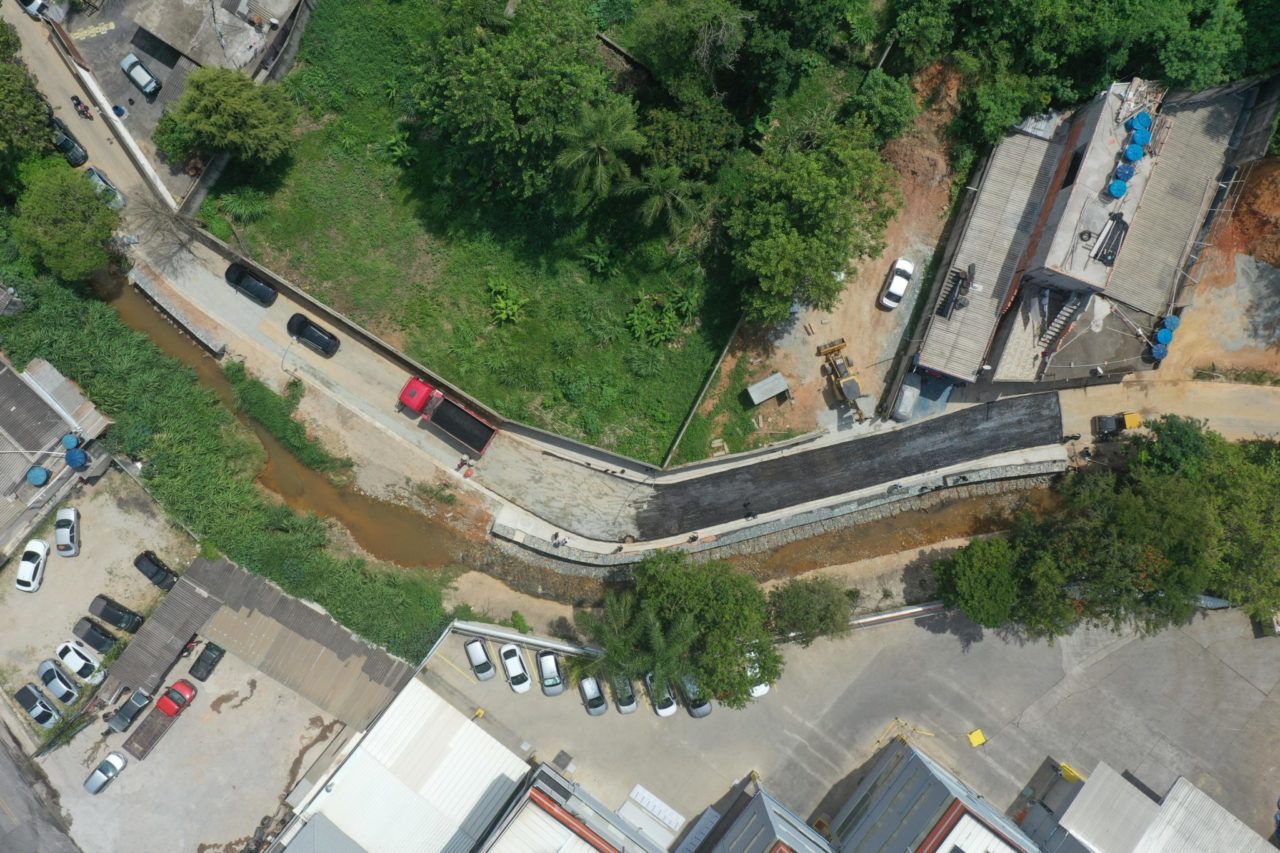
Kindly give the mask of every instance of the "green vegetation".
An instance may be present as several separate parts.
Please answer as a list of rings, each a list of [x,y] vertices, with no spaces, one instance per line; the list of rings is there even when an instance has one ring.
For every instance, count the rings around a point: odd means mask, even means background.
[[[839,636],[848,632],[851,608],[859,596],[847,594],[857,590],[845,590],[827,576],[791,580],[770,591],[768,598],[770,624],[773,631],[780,636],[790,637],[806,648],[820,636]]]
[[[334,457],[318,442],[307,435],[305,427],[292,417],[304,392],[303,384],[295,379],[287,384],[285,396],[278,395],[259,380],[249,376],[242,362],[230,360],[224,367],[224,372],[233,390],[236,408],[261,425],[301,462],[312,469],[328,473],[346,470],[351,466],[351,459]]]
[[[119,222],[119,215],[107,206],[104,197],[83,174],[74,170],[60,157],[49,156],[41,158],[29,157],[18,168],[23,189],[17,200],[17,214],[12,223],[12,234],[21,250],[39,261],[57,276],[73,281],[86,279],[106,265],[109,259],[107,244]]]
[[[48,120],[48,106],[36,88],[35,82],[17,57],[20,43],[16,30],[8,22],[0,21],[0,114],[5,118],[0,124],[0,199],[10,199],[19,187],[18,168],[20,161],[50,149],[51,137]]]
[[[1201,422],[1169,416],[1149,424],[1153,435],[1130,438],[1125,467],[1118,473],[1100,470],[1068,475],[1059,487],[1063,503],[1061,511],[1040,521],[1021,517],[1008,539],[977,540],[936,566],[942,598],[988,628],[1012,623],[1031,636],[1052,637],[1066,633],[1080,620],[1152,631],[1187,620],[1203,592],[1223,597],[1261,621],[1280,608],[1280,448],[1275,442],[1228,443]]]
[[[604,671],[638,678],[651,671],[659,681],[689,677],[705,695],[730,708],[742,708],[750,701],[750,689],[759,682],[773,683],[781,674],[782,658],[773,646],[768,627],[768,610],[765,595],[747,576],[737,573],[723,561],[691,565],[683,552],[666,551],[647,558],[635,567],[635,591],[608,594],[602,614],[582,613],[578,625],[604,652],[604,657],[584,664],[588,671]]]
[[[195,70],[188,77],[181,97],[171,110],[162,115],[153,136],[158,150],[171,161],[183,162],[195,155],[225,152],[245,163],[268,164],[283,156],[292,144],[292,132],[297,119],[297,108],[282,89],[274,84],[258,85],[242,72],[209,66]]]
[[[1221,380],[1245,384],[1262,385],[1280,385],[1280,373],[1256,368],[1220,368],[1216,365],[1211,365],[1207,368],[1197,368],[1194,373],[1194,378],[1198,380]]]
[[[253,482],[261,460],[261,449],[191,371],[165,355],[141,335],[124,326],[113,311],[82,287],[65,285],[39,273],[19,256],[11,241],[0,241],[0,278],[21,292],[27,309],[15,316],[0,318],[0,331],[7,355],[20,367],[35,355],[45,358],[78,385],[115,424],[106,436],[112,451],[144,462],[143,478],[166,512],[201,536],[205,553],[212,546],[240,564],[281,585],[288,592],[318,602],[348,628],[410,660],[424,653],[447,622],[439,581],[424,572],[387,571],[358,560],[333,555],[324,521],[266,500]],[[10,225],[5,215],[0,213],[0,234]]]
[[[746,389],[750,383],[750,366],[748,358],[738,358],[725,381],[725,390],[718,395],[716,404],[708,411],[694,414],[682,439],[673,460],[675,464],[685,464],[710,457],[713,449],[710,442],[717,436],[723,441],[728,452],[735,453],[756,448],[768,443],[781,441],[795,436],[799,432],[757,433],[754,417],[762,407],[752,405],[746,395]]]

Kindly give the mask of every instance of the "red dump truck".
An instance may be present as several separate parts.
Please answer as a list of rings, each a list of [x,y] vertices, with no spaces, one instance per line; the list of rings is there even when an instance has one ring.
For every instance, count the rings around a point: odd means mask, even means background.
[[[399,408],[417,414],[478,457],[484,453],[497,431],[495,427],[465,407],[447,398],[444,393],[428,383],[415,377],[406,382],[399,396]]]

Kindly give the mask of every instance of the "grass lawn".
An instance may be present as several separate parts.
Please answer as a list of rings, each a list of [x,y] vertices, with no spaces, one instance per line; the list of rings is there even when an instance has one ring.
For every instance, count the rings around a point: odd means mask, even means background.
[[[673,344],[652,347],[635,339],[626,320],[638,300],[663,294],[700,273],[670,255],[660,238],[609,251],[605,242],[574,225],[519,219],[502,211],[479,210],[435,185],[431,140],[410,137],[398,127],[415,79],[418,49],[439,19],[434,5],[424,0],[320,1],[304,35],[297,65],[285,82],[307,111],[301,137],[290,159],[265,176],[225,175],[201,211],[212,231],[230,237],[224,213],[249,186],[267,191],[269,202],[261,215],[237,221],[235,228],[255,257],[508,416],[650,461],[660,461],[736,320],[736,304],[706,284],[698,321]],[[522,305],[514,322],[496,320],[494,287]]]

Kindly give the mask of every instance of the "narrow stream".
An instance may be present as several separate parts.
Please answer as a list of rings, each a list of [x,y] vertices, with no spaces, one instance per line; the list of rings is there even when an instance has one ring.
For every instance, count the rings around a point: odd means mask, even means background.
[[[347,528],[354,540],[373,557],[405,567],[437,568],[454,563],[466,544],[462,536],[441,522],[400,505],[370,497],[351,486],[336,486],[323,474],[306,467],[261,426],[235,410],[232,390],[217,361],[166,319],[140,292],[119,278],[99,282],[98,292],[113,306],[126,326],[147,335],[163,352],[192,368],[205,386],[213,390],[228,409],[255,434],[266,452],[267,461],[257,478],[257,483],[296,510],[332,519]]]

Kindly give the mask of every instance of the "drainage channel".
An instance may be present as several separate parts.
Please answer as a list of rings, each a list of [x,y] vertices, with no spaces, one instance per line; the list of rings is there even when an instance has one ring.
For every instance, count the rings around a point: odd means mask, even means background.
[[[163,352],[193,369],[202,384],[214,391],[223,404],[253,432],[265,450],[267,461],[257,477],[258,484],[298,511],[331,519],[345,527],[355,541],[373,558],[406,567],[437,568],[456,563],[468,544],[463,537],[445,524],[406,507],[366,495],[351,486],[337,486],[324,475],[305,466],[260,425],[235,410],[232,389],[217,362],[166,317],[145,296],[118,276],[96,281],[97,290],[129,327],[148,336]]]

